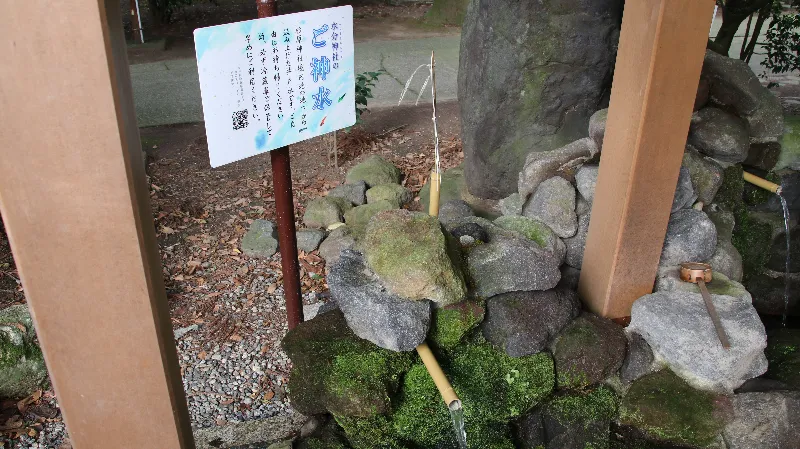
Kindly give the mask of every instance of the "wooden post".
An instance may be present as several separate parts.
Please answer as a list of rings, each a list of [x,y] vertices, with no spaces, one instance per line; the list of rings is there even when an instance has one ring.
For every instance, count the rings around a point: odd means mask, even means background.
[[[133,103],[119,1],[76,0],[63,2],[34,0],[0,2],[0,157],[0,207],[45,358],[74,449],[107,448],[194,448],[193,440],[170,321]]]
[[[715,2],[711,0],[639,0],[626,2],[599,173],[579,285],[579,294],[593,312],[609,318],[629,317],[632,303],[638,298],[652,291],[685,145]]]

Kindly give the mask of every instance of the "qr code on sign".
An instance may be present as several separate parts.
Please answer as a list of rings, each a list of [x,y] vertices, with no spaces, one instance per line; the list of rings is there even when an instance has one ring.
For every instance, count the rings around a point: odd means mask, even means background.
[[[232,124],[233,130],[237,130],[245,128],[248,126],[248,110],[244,110],[240,111],[233,112],[232,119]]]

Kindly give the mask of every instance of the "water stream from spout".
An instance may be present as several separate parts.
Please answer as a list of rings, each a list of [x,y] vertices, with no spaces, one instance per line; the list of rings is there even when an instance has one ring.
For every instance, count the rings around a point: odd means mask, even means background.
[[[787,321],[789,304],[790,282],[789,282],[791,258],[791,244],[789,223],[790,219],[788,206],[785,198],[780,194],[778,194],[783,210],[785,227],[786,247],[786,252],[784,286],[784,312],[782,316],[782,324],[785,328]]]
[[[464,413],[461,401],[455,400],[448,405],[448,406],[452,420],[453,426],[460,449],[467,449],[466,431],[465,428]]]

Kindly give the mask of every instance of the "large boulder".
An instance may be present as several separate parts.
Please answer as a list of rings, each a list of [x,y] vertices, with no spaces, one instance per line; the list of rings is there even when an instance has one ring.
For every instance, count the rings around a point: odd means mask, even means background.
[[[0,398],[19,399],[26,397],[42,386],[47,379],[47,372],[42,353],[37,341],[32,319],[30,313],[25,305],[16,305],[0,310]]]
[[[717,236],[716,229],[713,223],[704,212],[693,209],[682,209],[672,214],[669,221],[659,266],[674,266],[686,262],[697,262],[707,260],[712,257],[717,245]]]
[[[249,257],[268,258],[275,254],[278,249],[277,231],[272,222],[266,220],[258,219],[253,221],[244,237],[242,238],[241,245],[243,254]]]
[[[658,443],[633,447],[659,447],[708,448],[719,442],[719,435],[733,415],[733,407],[727,397],[694,389],[680,378],[668,370],[662,370],[634,381],[621,403],[619,411],[619,424],[624,428],[631,428],[644,435],[646,439]]]
[[[350,229],[353,236],[357,240],[362,238],[368,224],[373,217],[378,214],[385,211],[396,209],[395,205],[385,200],[381,200],[352,208],[344,214],[344,218],[345,222]]]
[[[741,163],[747,158],[750,142],[746,123],[738,117],[721,109],[707,107],[694,114],[691,121],[688,143],[704,154],[720,161],[731,163]]]
[[[358,181],[350,184],[344,184],[336,187],[328,192],[328,197],[335,197],[342,198],[348,201],[353,205],[358,206],[366,203],[366,196],[367,186],[365,181]]]
[[[383,349],[366,340],[357,337],[350,329],[341,311],[335,310],[320,315],[309,321],[305,321],[287,333],[282,342],[282,346],[292,361],[293,366],[289,384],[292,408],[306,415],[311,415],[331,412],[337,415],[367,417],[392,411],[390,397],[396,390],[398,376],[408,369],[412,359],[410,353],[399,353]]]
[[[438,216],[440,222],[445,224],[468,217],[474,216],[474,213],[469,204],[462,200],[455,199],[447,201],[440,205]]]
[[[408,203],[412,200],[411,192],[401,185],[391,183],[378,185],[367,190],[366,195],[368,203],[374,203],[382,201],[387,201],[392,204],[396,208],[400,208]]]
[[[569,322],[580,314],[580,303],[575,292],[567,290],[549,290],[534,292],[510,292],[490,298],[487,302],[487,314],[482,326],[483,336],[495,346],[505,351],[509,356],[518,357],[537,353],[545,349],[550,342]]]
[[[500,199],[516,191],[516,176],[530,152],[548,151],[585,136],[590,115],[605,105],[615,59],[623,2],[619,0],[579,0],[568,2],[519,2],[488,0],[471,0],[463,25],[458,84],[462,121],[462,132],[466,162],[466,179],[471,193],[479,197]]]
[[[399,184],[401,175],[400,170],[380,155],[372,155],[349,170],[346,175],[346,184],[352,184],[363,180],[369,188],[374,187],[378,185],[392,183]]]
[[[693,293],[699,293],[699,285],[681,280],[680,275],[680,266],[673,267],[661,267],[658,272],[655,284],[654,291],[659,292],[675,291]],[[712,281],[706,284],[709,294],[731,296],[750,304],[752,300],[751,295],[742,284],[729,278],[724,274],[714,269]]]
[[[351,248],[356,244],[355,240],[347,226],[340,226],[332,231],[324,241],[319,245],[319,253],[329,266],[335,263],[339,258],[342,251],[346,249]]]
[[[728,449],[773,448],[788,448],[796,446],[800,441],[800,392],[788,391],[775,391],[773,392],[754,392],[735,395],[732,400],[734,412],[733,420],[726,426],[723,433]]]
[[[706,204],[711,204],[722,183],[723,167],[718,163],[712,159],[704,156],[691,146],[687,146],[686,150],[684,154],[682,166],[688,169],[692,184],[697,194],[697,200],[701,201]]]
[[[767,360],[763,352],[767,342],[765,330],[753,306],[745,299],[719,295],[710,295],[731,345],[728,350],[722,347],[700,293],[673,291],[655,293],[641,297],[632,306],[631,321],[627,331],[639,333],[645,338],[655,354],[675,372],[696,388],[715,392],[730,393],[748,379],[761,375],[767,370]]]
[[[523,215],[540,221],[549,226],[559,237],[566,238],[574,236],[578,227],[576,211],[576,194],[575,189],[570,182],[558,176],[546,180],[539,184],[536,190],[524,207]]]
[[[395,351],[412,351],[425,340],[429,328],[431,309],[429,301],[412,301],[387,291],[380,281],[367,266],[361,253],[346,249],[341,255],[338,261],[332,266],[327,278],[332,297],[344,314],[349,326],[357,336],[370,341],[383,348]]]
[[[448,242],[437,219],[426,214],[404,210],[393,210],[378,214],[369,223],[366,229],[363,245],[368,264],[391,291],[403,297],[415,300],[429,299],[442,305],[458,302],[464,298],[466,291],[463,275],[448,253],[453,251],[453,245]]]
[[[746,62],[738,59],[729,58],[721,55],[711,50],[707,50],[702,71],[703,77],[709,81],[710,97],[713,102],[730,107],[740,116],[745,116],[754,112],[761,105],[762,93],[765,89]]]
[[[784,132],[781,143],[782,149],[779,159],[774,169],[782,169],[787,168],[795,170],[800,170],[800,117],[796,116],[787,116],[785,119],[785,125]]]
[[[331,225],[343,221],[343,215],[353,207],[350,201],[339,197],[326,196],[317,198],[308,203],[303,218],[303,223],[310,228],[326,228]]]
[[[525,198],[537,190],[538,186],[544,181],[560,174],[574,175],[582,164],[596,155],[599,151],[592,138],[583,138],[557,149],[549,151],[540,151],[531,153],[527,156],[524,166],[519,174],[518,186],[518,193]]]
[[[627,342],[623,328],[612,321],[591,314],[585,313],[568,325],[559,335],[551,346],[555,361],[557,376],[557,384],[560,389],[572,389],[579,390],[598,383],[615,374],[621,367],[624,361]]]
[[[673,202],[671,210],[673,213],[681,209],[690,208],[698,198],[698,196],[695,192],[689,170],[685,167],[681,167],[673,199]]]
[[[535,291],[552,289],[557,285],[560,278],[559,264],[560,260],[528,239],[517,237],[493,237],[489,243],[478,245],[468,250],[466,259],[467,271],[476,296],[486,298],[513,291]]]
[[[578,171],[575,178],[577,189],[582,197],[590,204],[593,202],[599,170],[599,165],[587,165],[582,166]]]
[[[589,125],[589,135],[594,141],[598,149],[602,150],[608,114],[608,109],[597,110],[590,118]]]

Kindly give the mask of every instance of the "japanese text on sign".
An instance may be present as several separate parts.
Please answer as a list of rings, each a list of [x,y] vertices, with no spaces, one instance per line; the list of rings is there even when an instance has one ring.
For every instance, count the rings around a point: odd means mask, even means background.
[[[355,124],[353,39],[352,26],[352,7],[344,6],[198,29],[194,32],[199,76],[211,166],[215,167],[350,126]]]

